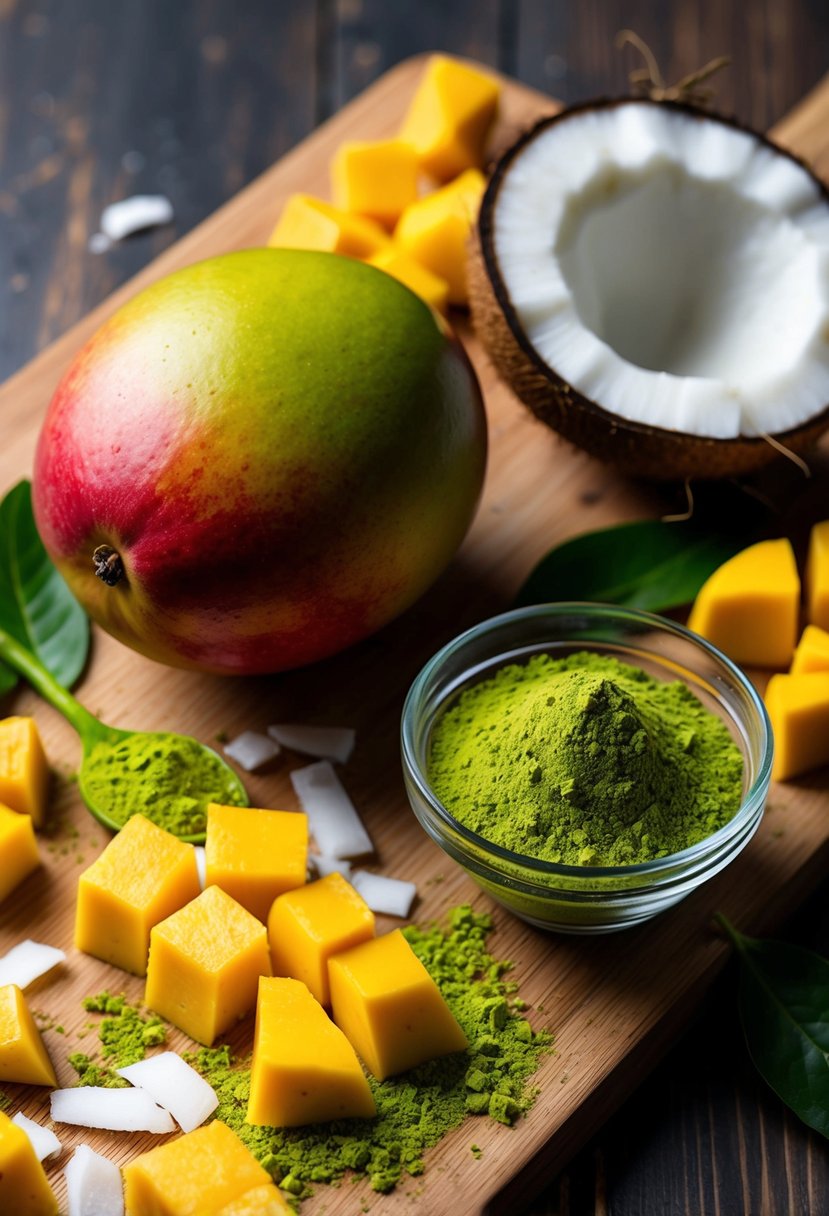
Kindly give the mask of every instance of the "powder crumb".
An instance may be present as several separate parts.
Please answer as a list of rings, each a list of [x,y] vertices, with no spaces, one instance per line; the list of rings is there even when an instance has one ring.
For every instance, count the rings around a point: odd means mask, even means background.
[[[4,1111],[10,1108],[12,1104],[11,1098],[4,1092],[0,1090],[0,1110]]]
[[[480,1160],[483,1155],[483,1151],[478,1145],[473,1143],[470,1147],[470,1150],[473,1156],[476,1160]]]
[[[79,1076],[79,1085],[100,1085],[110,1087],[121,1087],[124,1083],[116,1070],[138,1062],[145,1058],[148,1048],[163,1045],[167,1038],[167,1025],[154,1013],[142,1013],[140,1006],[128,1004],[124,994],[113,995],[107,991],[84,998],[82,1007],[88,1012],[104,1015],[97,1027],[101,1048],[101,1062],[80,1051],[70,1055],[69,1062]],[[87,1023],[87,1029],[96,1029],[96,1023]],[[83,1031],[77,1038],[85,1037]]]

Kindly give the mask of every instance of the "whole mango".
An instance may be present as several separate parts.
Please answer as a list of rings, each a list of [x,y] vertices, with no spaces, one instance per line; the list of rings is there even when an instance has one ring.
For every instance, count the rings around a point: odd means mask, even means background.
[[[232,253],[182,269],[141,292],[111,317],[78,354],[53,396],[37,447],[33,487],[35,516],[46,549],[91,617],[126,645],[165,663],[221,673],[270,673],[310,663],[366,637],[411,604],[447,565],[471,521],[481,489],[486,459],[485,417],[476,376],[462,349],[438,317],[409,290],[379,270],[334,254],[265,249]]]

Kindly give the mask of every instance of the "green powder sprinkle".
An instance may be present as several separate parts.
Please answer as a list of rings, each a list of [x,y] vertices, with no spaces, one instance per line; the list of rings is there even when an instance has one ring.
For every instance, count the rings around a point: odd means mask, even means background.
[[[237,805],[240,801],[240,788],[233,774],[217,755],[193,739],[183,736],[160,733],[140,733],[116,743],[103,742],[96,745],[84,763],[82,782],[84,797],[101,808],[112,821],[122,826],[134,814],[139,813],[177,836],[197,836],[205,832],[207,804]]]
[[[130,1005],[123,994],[113,995],[105,991],[83,999],[83,1008],[89,1012],[105,1015],[98,1026],[102,1061],[97,1061],[85,1053],[77,1052],[69,1056],[69,1062],[79,1076],[79,1084],[112,1087],[122,1087],[128,1083],[115,1071],[144,1059],[148,1048],[166,1043],[167,1025],[154,1013],[143,1014],[138,1006]]]
[[[500,1123],[511,1124],[532,1105],[537,1092],[528,1084],[543,1054],[551,1049],[552,1039],[547,1031],[534,1032],[527,1021],[509,1007],[516,986],[504,978],[511,964],[493,959],[485,945],[492,926],[492,918],[463,905],[450,913],[447,926],[407,927],[403,931],[410,945],[432,975],[469,1040],[469,1050],[430,1062],[399,1076],[382,1081],[369,1077],[378,1110],[374,1120],[347,1120],[299,1128],[282,1129],[252,1126],[244,1122],[250,1089],[249,1061],[236,1062],[227,1046],[200,1050],[188,1058],[220,1095],[217,1116],[234,1129],[284,1191],[299,1197],[309,1194],[315,1183],[337,1183],[348,1171],[368,1179],[375,1192],[391,1192],[405,1175],[417,1176],[424,1171],[424,1153],[472,1114],[486,1115]]]
[[[4,1092],[0,1090],[0,1110],[4,1111],[10,1108],[12,1104],[11,1098]]]
[[[456,819],[483,838],[519,854],[568,865],[627,865],[673,854],[709,836],[732,818],[741,803],[743,758],[723,721],[708,710],[682,681],[660,682],[641,670],[599,653],[580,652],[556,659],[540,653],[523,665],[505,665],[492,677],[468,688],[435,724],[428,772],[436,794]]]

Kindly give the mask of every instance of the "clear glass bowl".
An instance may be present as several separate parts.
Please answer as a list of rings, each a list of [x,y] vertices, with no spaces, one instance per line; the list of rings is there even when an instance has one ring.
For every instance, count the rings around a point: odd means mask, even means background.
[[[447,644],[424,666],[408,693],[402,716],[402,758],[407,795],[424,830],[498,902],[537,927],[569,933],[604,933],[632,926],[670,907],[721,870],[744,848],[760,824],[768,792],[773,750],[772,732],[763,702],[740,669],[708,642],[672,621],[636,610],[594,603],[557,603],[519,609],[484,621]],[[573,866],[534,859],[494,844],[459,823],[436,798],[427,775],[432,729],[439,715],[469,686],[489,676],[507,662],[521,662],[540,652],[556,657],[584,649],[613,656],[664,680],[682,679],[709,709],[725,720],[744,758],[743,798],[740,808],[730,821],[706,839],[678,853],[643,863],[620,867]]]

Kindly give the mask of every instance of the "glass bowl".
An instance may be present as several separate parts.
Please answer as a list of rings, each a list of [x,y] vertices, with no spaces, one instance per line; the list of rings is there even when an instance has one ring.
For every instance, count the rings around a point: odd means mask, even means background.
[[[635,925],[672,906],[725,867],[744,848],[760,824],[768,792],[773,751],[771,727],[761,698],[741,670],[708,642],[674,622],[642,611],[595,603],[557,603],[518,609],[482,622],[444,646],[422,669],[408,692],[402,715],[402,760],[407,794],[415,814],[428,835],[497,901],[528,922],[542,928],[570,933],[604,933]],[[681,852],[642,863],[614,867],[574,866],[535,859],[493,844],[458,822],[434,795],[427,774],[432,729],[438,717],[465,688],[491,675],[506,662],[521,662],[540,652],[556,658],[577,650],[600,652],[644,669],[655,678],[684,681],[705,705],[725,721],[744,759],[743,798],[735,817],[711,835]]]

